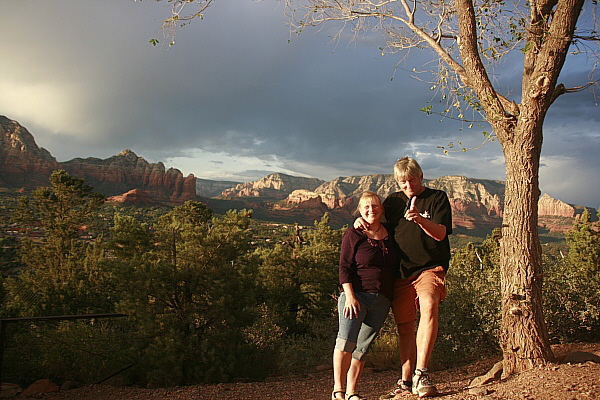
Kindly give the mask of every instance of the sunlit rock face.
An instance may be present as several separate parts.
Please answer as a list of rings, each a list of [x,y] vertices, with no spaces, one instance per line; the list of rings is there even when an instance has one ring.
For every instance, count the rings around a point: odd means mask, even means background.
[[[59,168],[58,162],[46,149],[38,147],[32,134],[25,128],[15,121],[11,120],[4,116],[0,116],[0,186],[12,188],[24,188],[31,189],[40,186],[48,186],[48,178],[53,171]]]
[[[545,194],[540,197],[538,204],[538,216],[552,216],[567,217],[571,218],[575,217],[576,213],[575,207],[568,204],[560,200],[552,198],[549,194]]]
[[[446,176],[431,180],[426,180],[423,185],[436,189],[443,190],[448,194],[453,210],[460,213],[478,214],[492,216],[501,216],[502,212],[504,184],[498,181],[470,179],[463,176]],[[320,185],[313,192],[303,191],[296,191],[290,194],[287,199],[288,204],[301,202],[310,197],[320,196],[323,202],[331,209],[343,207],[347,207],[349,203],[356,204],[356,200],[365,191],[372,191],[378,193],[384,200],[389,194],[400,190],[392,174],[378,174],[375,175],[340,177]]]
[[[177,169],[172,168],[166,169],[163,163],[151,164],[130,150],[125,150],[118,154],[107,159],[91,158],[77,158],[64,162],[58,162],[47,150],[38,147],[32,135],[16,121],[0,116],[0,186],[11,188],[24,188],[29,190],[49,185],[49,177],[54,170],[62,169],[74,176],[85,179],[86,183],[92,186],[99,192],[107,196],[119,195],[134,189],[143,189],[156,204],[180,204],[187,200],[196,200],[196,178],[191,174],[186,177]]]
[[[107,159],[89,158],[84,159],[78,158],[60,164],[68,173],[85,179],[87,183],[93,186],[102,193],[108,196],[121,194],[134,189],[143,189],[157,204],[181,204],[187,200],[197,200],[195,177],[191,174],[184,178],[180,170],[172,168],[166,169],[162,162],[150,163],[130,150],[125,150],[120,153]]]
[[[430,180],[424,180],[424,186],[445,191],[448,196],[453,212],[453,225],[470,229],[492,229],[500,226],[503,213],[505,184],[501,181],[469,178],[462,176],[445,176]],[[378,193],[383,200],[392,192],[400,190],[392,174],[343,177],[339,177],[331,181],[322,183],[314,190],[296,190],[289,194],[285,201],[287,207],[291,208],[295,206],[305,208],[310,204],[320,207],[324,203],[330,211],[344,209],[349,212],[354,211],[361,193],[367,190]],[[573,219],[578,217],[585,207],[573,206],[551,197],[546,194],[539,199],[539,208],[540,226],[547,229],[551,232],[566,232],[572,225]],[[596,210],[589,209],[591,215],[595,216]]]
[[[297,177],[279,173],[275,173],[264,177],[257,181],[238,184],[234,187],[223,190],[221,196],[225,198],[242,197],[264,197],[278,199],[285,199],[292,191],[300,189],[313,190],[325,181],[314,178]]]
[[[156,204],[156,201],[151,197],[149,193],[143,190],[139,189],[133,189],[129,191],[120,195],[111,196],[106,199],[107,202],[118,203],[124,203],[136,205],[141,206],[150,206]]]

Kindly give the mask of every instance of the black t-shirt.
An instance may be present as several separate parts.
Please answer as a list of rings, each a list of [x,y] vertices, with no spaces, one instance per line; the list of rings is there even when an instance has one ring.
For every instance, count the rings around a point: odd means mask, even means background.
[[[446,237],[441,241],[437,241],[426,234],[419,225],[405,219],[404,214],[408,199],[403,192],[397,192],[390,194],[384,202],[385,218],[394,228],[394,237],[401,250],[401,266],[399,272],[401,278],[410,278],[425,270],[440,266],[447,270],[451,256],[448,235],[452,233],[452,220],[450,203],[445,192],[434,189],[427,188],[417,197],[415,205],[423,217],[427,218],[436,223],[446,226]]]

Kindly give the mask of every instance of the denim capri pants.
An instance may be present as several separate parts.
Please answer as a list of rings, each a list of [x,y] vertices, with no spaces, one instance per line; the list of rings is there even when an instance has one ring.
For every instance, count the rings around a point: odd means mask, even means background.
[[[360,305],[361,310],[359,312],[358,317],[351,319],[345,317],[343,311],[346,299],[346,293],[342,292],[338,300],[339,328],[335,348],[341,351],[351,353],[353,358],[358,360],[362,360],[368,352],[372,343],[383,325],[388,315],[391,303],[387,297],[380,293],[360,292],[355,292],[355,295]]]

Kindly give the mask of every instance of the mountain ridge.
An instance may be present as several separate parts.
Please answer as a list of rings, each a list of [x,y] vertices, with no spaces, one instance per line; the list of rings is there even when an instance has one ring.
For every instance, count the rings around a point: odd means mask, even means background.
[[[271,218],[280,219],[277,215],[285,212],[299,214],[303,211],[312,217],[319,213],[329,212],[334,220],[352,221],[358,198],[362,192],[368,190],[376,192],[381,198],[386,198],[390,193],[401,190],[392,174],[377,174],[360,176],[338,177],[330,181],[324,181],[314,189],[304,188],[290,190],[289,182],[294,181],[302,183],[305,187],[316,184],[312,178],[297,177],[275,172],[256,181],[238,184],[234,187],[223,190],[219,196],[209,196],[207,192],[197,191],[200,196],[211,198],[216,207],[215,200],[235,200],[252,208],[267,208]],[[452,207],[454,225],[468,229],[491,229],[501,226],[503,211],[505,185],[503,181],[472,178],[460,175],[452,175],[424,180],[424,185],[447,192]],[[584,209],[588,209],[593,220],[597,217],[593,208],[569,204],[545,194],[538,200],[540,226],[551,232],[563,233],[571,227],[574,220],[582,214]],[[276,193],[275,187],[285,188]]]
[[[59,163],[46,149],[38,147],[32,134],[16,121],[0,115],[0,186],[25,191],[48,185],[48,180],[53,170],[62,169],[72,175],[83,179],[98,191],[107,196],[109,201],[122,201],[121,195],[133,190],[143,190],[155,204],[177,205],[189,200],[197,200],[195,176],[191,174],[184,178],[180,170],[172,168],[166,169],[163,163],[151,164],[130,150],[125,150],[114,156],[104,159],[92,157],[86,158],[77,158]]]
[[[383,198],[400,189],[392,174],[380,174],[340,177],[327,181],[316,178],[301,177],[280,173],[272,173],[252,182],[217,181],[198,179],[191,173],[185,178],[179,169],[165,167],[162,162],[150,163],[128,149],[106,159],[91,157],[58,162],[47,149],[38,147],[32,134],[17,122],[0,115],[0,187],[28,190],[47,185],[50,174],[57,169],[63,169],[73,175],[84,179],[97,190],[108,197],[108,201],[147,205],[159,204],[174,206],[189,200],[203,201],[218,212],[224,212],[232,208],[253,208],[255,217],[262,219],[309,224],[326,212],[330,214],[332,223],[339,227],[352,221],[358,198],[362,192],[368,190],[376,192]],[[447,192],[452,207],[454,224],[466,230],[500,227],[504,200],[504,182],[453,175],[424,180],[424,185]],[[551,232],[565,232],[586,208],[594,219],[597,212],[592,208],[569,204],[545,194],[538,201],[540,225]]]

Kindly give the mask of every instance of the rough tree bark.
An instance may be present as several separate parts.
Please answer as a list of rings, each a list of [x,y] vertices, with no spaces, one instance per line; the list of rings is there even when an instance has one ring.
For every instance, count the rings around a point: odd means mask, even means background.
[[[564,90],[561,85],[556,86],[559,74],[562,69],[575,29],[575,24],[583,6],[583,0],[569,0],[538,2],[531,2],[530,23],[524,63],[521,104],[513,106],[495,92],[486,74],[478,52],[476,24],[474,6],[472,0],[456,0],[459,18],[460,54],[465,69],[463,81],[475,91],[502,147],[505,156],[506,184],[501,246],[502,318],[500,338],[504,361],[504,376],[544,364],[553,359],[542,312],[542,269],[541,250],[538,232],[539,166],[543,135],[542,127],[547,112],[552,103]]]
[[[501,243],[502,317],[500,341],[503,352],[503,376],[544,364],[553,358],[543,317],[542,306],[542,288],[541,251],[538,234],[537,201],[539,197],[538,173],[542,133],[541,125],[533,132],[520,133],[516,128],[513,140],[504,142],[502,146],[504,151],[506,171],[505,199]]]

